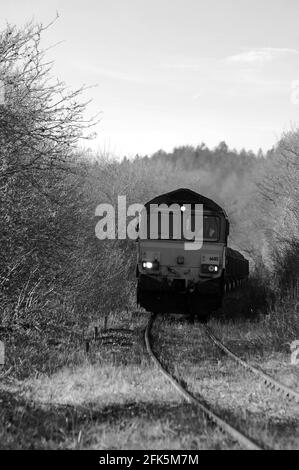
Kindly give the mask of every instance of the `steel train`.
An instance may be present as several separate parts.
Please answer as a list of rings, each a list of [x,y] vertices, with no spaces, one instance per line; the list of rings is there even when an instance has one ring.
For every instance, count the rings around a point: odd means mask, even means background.
[[[215,202],[189,189],[182,188],[177,190],[158,196],[146,203],[144,216],[140,220],[139,232],[144,234],[138,238],[136,277],[137,277],[137,304],[150,312],[195,314],[204,316],[218,309],[221,305],[225,293],[237,287],[247,279],[249,272],[249,264],[242,254],[228,247],[229,221],[226,212]],[[194,226],[195,215],[198,207],[202,208],[202,245],[200,249],[186,249],[184,234],[182,227],[189,223],[189,228],[193,227],[193,233],[196,233]],[[178,207],[180,216],[178,217],[168,210],[169,218],[169,227],[163,227],[161,214],[165,208]],[[183,223],[184,211],[188,206],[188,214]],[[157,230],[152,230],[153,221],[155,221]],[[152,216],[156,209],[157,217]],[[179,223],[179,230],[175,225]]]

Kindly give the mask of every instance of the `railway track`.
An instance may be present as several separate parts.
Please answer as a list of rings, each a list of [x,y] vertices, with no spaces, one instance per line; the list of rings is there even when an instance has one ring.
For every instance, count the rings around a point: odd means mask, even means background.
[[[205,331],[208,336],[216,346],[224,352],[236,362],[247,370],[251,372],[261,379],[266,386],[267,387],[275,390],[290,400],[294,400],[299,403],[299,393],[283,384],[256,367],[252,366],[242,359],[236,354],[226,347],[214,334],[210,328],[206,325],[202,325]]]
[[[153,361],[159,369],[161,373],[165,376],[184,398],[198,407],[221,429],[229,435],[242,446],[254,450],[261,450],[264,448],[233,427],[217,414],[210,409],[200,398],[194,396],[185,388],[181,384],[174,376],[170,374],[154,353],[150,341],[150,333],[156,315],[152,315],[147,325],[145,332],[145,341],[148,353]],[[215,336],[213,332],[208,326],[203,324],[202,327],[209,338],[214,344],[236,362],[247,370],[256,375],[265,385],[267,387],[278,392],[290,400],[293,400],[299,403],[299,393],[283,384],[256,367],[249,364],[228,348]]]
[[[160,371],[170,382],[186,400],[196,406],[211,420],[223,431],[229,435],[234,441],[238,442],[241,446],[251,450],[262,450],[263,448],[251,439],[246,436],[227,422],[220,416],[213,411],[199,398],[193,395],[185,388],[181,384],[174,376],[169,373],[154,353],[151,345],[150,338],[151,329],[156,315],[152,315],[147,325],[145,332],[145,342],[148,353],[151,358]]]

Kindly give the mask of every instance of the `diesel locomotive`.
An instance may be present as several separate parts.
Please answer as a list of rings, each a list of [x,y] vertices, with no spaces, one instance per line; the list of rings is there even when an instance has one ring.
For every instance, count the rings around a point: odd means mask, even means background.
[[[137,304],[148,311],[160,313],[184,313],[195,314],[204,316],[218,309],[226,292],[240,285],[249,275],[249,264],[242,254],[228,247],[229,221],[226,212],[215,202],[189,189],[182,188],[156,197],[145,204],[144,213],[140,220],[139,232],[144,234],[137,239],[137,264],[136,268],[137,284]],[[197,242],[195,226],[196,216],[199,211],[200,207],[201,223],[200,229],[201,243]],[[187,225],[195,237],[186,239],[183,229]],[[168,210],[168,226],[162,225],[163,213]],[[178,208],[178,214],[168,209],[174,207]],[[157,230],[152,230],[153,220]],[[188,209],[188,214],[184,212]]]

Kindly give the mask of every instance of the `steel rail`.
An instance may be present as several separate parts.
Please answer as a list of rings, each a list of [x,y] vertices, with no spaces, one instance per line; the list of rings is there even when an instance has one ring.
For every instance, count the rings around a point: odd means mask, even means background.
[[[202,325],[206,333],[215,345],[217,346],[224,352],[233,359],[239,364],[243,366],[245,369],[249,370],[261,379],[267,387],[275,390],[281,393],[289,399],[299,402],[299,393],[296,391],[283,384],[256,367],[249,364],[229,349],[215,336],[210,328],[206,325]]]
[[[200,409],[223,431],[230,435],[233,440],[250,450],[263,450],[259,445],[226,422],[221,417],[211,410],[197,398],[196,398],[178,382],[179,381],[169,373],[155,355],[152,349],[149,337],[154,320],[156,316],[154,313],[150,318],[144,334],[147,351],[152,360],[162,373],[178,391],[187,401],[195,405]]]

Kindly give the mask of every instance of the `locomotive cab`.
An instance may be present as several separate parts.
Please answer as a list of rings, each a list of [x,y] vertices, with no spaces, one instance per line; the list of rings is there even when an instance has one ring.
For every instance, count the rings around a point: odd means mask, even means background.
[[[145,212],[140,222],[140,232],[143,236],[138,239],[137,266],[137,303],[149,311],[176,313],[204,313],[217,309],[221,304],[224,287],[225,258],[229,226],[226,214],[216,203],[188,189],[181,189],[176,191],[162,195],[148,202],[145,206]],[[184,228],[195,237],[186,238],[186,234]],[[163,211],[167,211],[169,217],[163,220]],[[199,236],[197,238],[196,223],[200,219],[198,230]],[[168,210],[175,204],[178,211]],[[200,218],[196,220],[197,211],[201,211]],[[188,216],[185,210],[189,206]]]

